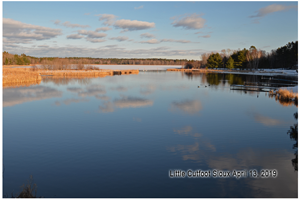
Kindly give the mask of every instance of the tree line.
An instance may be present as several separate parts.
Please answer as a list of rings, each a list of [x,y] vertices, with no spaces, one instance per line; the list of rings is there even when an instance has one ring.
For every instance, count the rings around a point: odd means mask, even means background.
[[[25,55],[26,54],[16,55],[18,54],[13,55],[5,51],[3,53],[3,65],[23,65],[38,64],[45,65],[45,67],[49,67],[46,65],[64,65],[62,66],[75,64],[88,65],[98,64],[119,65],[181,65],[185,65],[188,60],[186,59],[168,59],[152,58],[144,59],[134,58],[128,59],[106,58],[102,58],[80,57],[67,57],[63,58],[55,57],[39,57],[41,58]]]
[[[243,50],[235,50],[225,49],[220,52],[222,53],[206,53],[201,55],[202,60],[198,63],[187,62],[186,68],[223,68],[234,69],[232,68],[246,69],[273,68],[298,68],[298,41],[294,42],[290,42],[284,46],[281,47],[268,53],[262,50],[257,49],[255,46],[252,46],[248,49],[244,48]]]

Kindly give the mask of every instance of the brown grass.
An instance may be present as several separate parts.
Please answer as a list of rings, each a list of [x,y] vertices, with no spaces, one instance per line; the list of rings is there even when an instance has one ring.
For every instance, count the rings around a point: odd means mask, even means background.
[[[41,77],[37,71],[33,71],[27,68],[3,68],[3,87],[17,86],[21,86],[21,85],[25,86],[34,84],[38,84],[40,83],[42,78]]]
[[[102,77],[115,75],[138,74],[140,70],[113,70],[97,69],[93,68],[81,70],[50,70],[34,68],[3,68],[3,87],[26,86],[27,86],[40,83],[43,77],[49,77],[47,76],[42,76],[44,75],[48,75],[52,77],[66,77],[72,78],[95,77]]]
[[[296,105],[298,108],[298,93],[294,93],[291,89],[290,91],[286,89],[278,89],[280,90],[276,91],[271,90],[269,93],[269,97],[275,97],[275,100],[279,102],[281,105],[285,106],[289,106]]]

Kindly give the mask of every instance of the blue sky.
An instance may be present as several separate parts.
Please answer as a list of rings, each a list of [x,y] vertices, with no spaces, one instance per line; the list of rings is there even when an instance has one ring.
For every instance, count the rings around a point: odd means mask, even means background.
[[[298,2],[278,2],[181,2],[70,2],[3,2],[3,50],[18,54],[24,53],[31,56],[46,57],[53,56],[64,57],[68,56],[111,58],[159,58],[182,59],[200,59],[200,54],[214,51],[220,51],[228,48],[234,50],[248,48],[253,45],[260,49],[268,52],[292,41],[298,40]]]

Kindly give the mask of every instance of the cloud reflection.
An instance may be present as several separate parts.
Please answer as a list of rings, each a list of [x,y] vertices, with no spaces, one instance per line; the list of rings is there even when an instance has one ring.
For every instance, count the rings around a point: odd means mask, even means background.
[[[104,102],[103,105],[105,106],[99,106],[100,111],[106,113],[110,112],[114,112],[114,110],[113,103],[111,102]]]
[[[281,125],[287,123],[284,121],[275,119],[265,116],[262,115],[258,113],[251,113],[251,114],[254,118],[256,122],[260,123],[266,126],[276,126]]]
[[[106,94],[106,91],[104,86],[100,85],[91,85],[85,88],[87,89],[84,91],[80,91],[78,94],[78,96],[84,97],[89,96],[93,96],[102,95]]]
[[[201,102],[198,100],[184,100],[186,101],[176,102],[176,101],[171,104],[171,111],[176,111],[174,110],[178,109],[184,112],[192,115],[195,114],[201,110],[202,108]]]
[[[111,90],[115,90],[120,92],[124,92],[127,91],[127,88],[122,86],[117,86],[119,87],[112,87]]]
[[[39,86],[23,87],[13,88],[3,89],[3,107],[12,106],[26,102],[34,101],[37,100],[41,100],[56,97],[60,97],[62,96],[62,92],[52,88],[38,85]]]
[[[146,106],[152,106],[154,101],[142,98],[134,97],[129,97],[123,96],[122,98],[114,101],[114,105],[118,107],[119,108],[130,108],[128,107],[134,108]]]
[[[186,126],[180,129],[174,129],[173,131],[180,135],[190,135],[194,137],[199,137],[203,136],[199,133],[192,133],[193,128],[190,126]]]
[[[153,93],[154,91],[155,93],[156,87],[155,85],[148,85],[146,86],[142,86],[141,90],[140,91],[141,94],[144,95],[148,95]]]
[[[73,99],[67,99],[62,102],[66,105],[71,105],[69,104],[73,103],[88,102],[89,100],[83,98],[81,99],[75,99],[71,98]],[[62,104],[58,101],[56,101],[55,104],[56,106],[60,106]]]

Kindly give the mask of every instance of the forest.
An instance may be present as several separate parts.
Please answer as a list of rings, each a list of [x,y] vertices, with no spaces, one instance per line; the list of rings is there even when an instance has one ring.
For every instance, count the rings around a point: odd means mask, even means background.
[[[275,68],[298,69],[298,41],[295,42],[290,42],[284,46],[281,47],[268,53],[262,50],[257,49],[255,46],[251,46],[249,49],[237,50],[225,49],[220,52],[222,53],[207,53],[201,55],[202,60],[198,63],[194,61],[190,61],[186,64],[185,68],[225,68],[232,69],[236,68],[243,69],[262,69]]]

